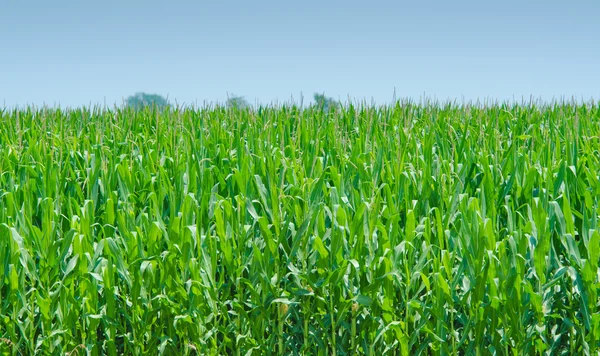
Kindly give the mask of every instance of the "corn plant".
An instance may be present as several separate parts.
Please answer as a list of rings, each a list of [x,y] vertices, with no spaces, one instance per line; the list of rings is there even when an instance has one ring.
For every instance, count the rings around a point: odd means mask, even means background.
[[[598,226],[600,191],[600,106],[595,103],[539,103],[470,105],[402,102],[387,106],[348,105],[332,111],[317,107],[288,106],[251,108],[103,108],[57,109],[33,107],[0,111],[0,352],[9,355],[60,354],[72,355],[163,354],[194,355],[261,355],[265,354],[342,355],[475,354],[511,355],[600,354],[600,230]]]

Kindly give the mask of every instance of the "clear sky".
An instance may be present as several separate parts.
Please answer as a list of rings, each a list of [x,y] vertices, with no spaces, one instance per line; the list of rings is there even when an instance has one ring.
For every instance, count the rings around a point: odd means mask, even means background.
[[[372,100],[378,103],[391,102],[395,91],[397,97],[469,100],[480,98],[507,100],[533,96],[547,100],[554,98],[600,99],[600,0],[562,1],[547,0],[457,1],[273,1],[128,1],[0,0],[0,105],[57,104],[68,106],[122,102],[123,98],[139,91],[161,94],[181,103],[223,102],[231,92],[245,97],[251,102],[269,103],[312,98],[313,92],[322,92],[337,99]]]

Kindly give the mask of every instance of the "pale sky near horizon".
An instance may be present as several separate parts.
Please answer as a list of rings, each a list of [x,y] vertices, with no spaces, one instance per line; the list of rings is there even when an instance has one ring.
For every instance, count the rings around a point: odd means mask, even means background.
[[[224,102],[229,94],[243,95],[251,103],[299,101],[301,94],[308,102],[317,91],[337,99],[372,100],[378,103],[391,102],[395,91],[398,98],[477,99],[507,100],[533,97],[548,100],[555,98],[600,99],[600,22],[596,18],[600,12],[600,1],[473,1],[315,1],[152,1],[32,1],[0,0],[0,105],[12,106],[54,104],[69,106],[122,102],[123,98],[140,91],[160,94],[180,103]]]

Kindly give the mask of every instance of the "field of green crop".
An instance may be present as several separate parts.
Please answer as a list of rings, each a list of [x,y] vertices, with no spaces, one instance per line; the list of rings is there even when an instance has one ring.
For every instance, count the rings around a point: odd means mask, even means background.
[[[17,109],[0,111],[0,353],[10,355],[56,354],[67,355],[104,354],[235,355],[296,354],[318,355],[449,354],[515,355],[600,354],[600,104],[592,103],[463,105],[400,103],[388,107],[350,106],[329,112],[314,108],[287,107],[235,110],[220,108],[133,111],[129,109]]]

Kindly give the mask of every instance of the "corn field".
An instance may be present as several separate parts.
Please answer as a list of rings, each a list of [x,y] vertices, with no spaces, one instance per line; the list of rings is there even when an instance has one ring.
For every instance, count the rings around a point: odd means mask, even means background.
[[[451,103],[414,103],[406,101],[387,106],[349,105],[329,112],[315,107],[286,106],[237,109],[219,107],[151,109],[101,108],[57,109],[31,107],[0,110],[0,353],[8,355],[118,355],[122,354],[209,355],[411,355],[415,354],[516,355],[600,354],[600,104],[592,103],[459,105]]]

